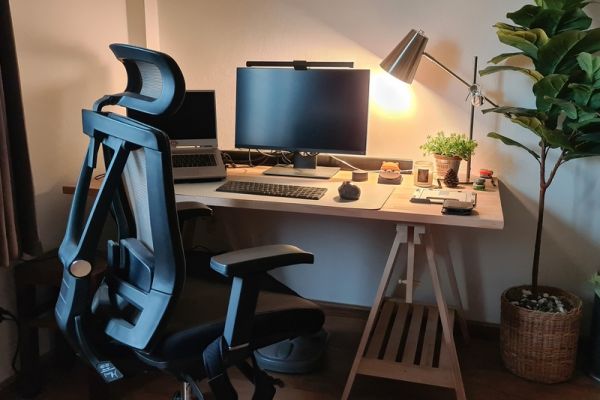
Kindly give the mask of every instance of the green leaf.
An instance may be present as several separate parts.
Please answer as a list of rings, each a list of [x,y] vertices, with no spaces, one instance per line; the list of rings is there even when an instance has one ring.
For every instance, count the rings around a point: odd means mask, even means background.
[[[590,107],[579,107],[579,113],[578,111],[579,117],[579,122],[584,122],[592,120],[598,117],[599,115],[597,111],[589,108]]]
[[[511,66],[489,66],[484,69],[479,71],[480,76],[484,76],[501,71],[515,71],[520,72],[528,76],[536,82],[541,80],[544,76],[537,71],[521,67]]]
[[[577,105],[582,106],[587,106],[593,91],[593,87],[589,85],[583,84],[569,84],[568,86],[573,92],[573,99]]]
[[[567,0],[535,0],[536,4],[540,7],[547,9],[562,9],[564,5]]]
[[[600,80],[600,57],[593,55],[589,53],[583,52],[577,56],[577,62],[581,68],[586,74],[587,82],[591,83]]]
[[[591,97],[589,101],[588,106],[593,109],[600,109],[600,92],[595,92]]]
[[[492,112],[503,114],[509,114],[519,116],[538,116],[539,112],[535,109],[531,109],[516,107],[510,107],[498,107],[486,109],[482,110],[483,115],[484,114]]]
[[[543,133],[544,127],[542,123],[539,119],[535,117],[523,116],[517,116],[512,118],[511,116],[510,121],[523,127],[529,130],[538,136],[543,137]]]
[[[587,141],[577,146],[575,150],[568,151],[564,157],[566,161],[567,160],[586,157],[596,156],[600,155],[600,144],[596,142]]]
[[[527,56],[522,52],[515,52],[513,53],[504,53],[492,58],[487,62],[490,63],[497,64],[505,60],[515,56],[523,55]]]
[[[566,129],[564,130],[575,131],[581,131],[585,129],[585,128],[592,127],[595,125],[600,127],[600,118],[595,117],[595,118],[588,119],[584,121],[565,121],[564,125],[562,126]]]
[[[540,156],[535,152],[527,147],[516,141],[505,136],[499,134],[495,132],[490,132],[487,136],[501,141],[503,143],[510,146],[514,146],[519,147],[525,150],[530,153],[533,157],[539,160]]]
[[[535,117],[520,116],[510,118],[510,121],[523,127],[529,130],[541,138],[546,143],[554,147],[563,147],[570,148],[572,147],[567,138],[560,130],[547,129],[541,120]]]
[[[499,22],[495,24],[492,26],[498,29],[502,29],[512,31],[518,31],[523,30],[523,27],[519,26],[512,25],[505,23]]]
[[[555,34],[561,20],[565,12],[561,10],[557,9],[546,9],[540,11],[533,19],[530,23],[529,28],[537,28],[542,29],[546,33],[551,36]]]
[[[535,0],[535,3],[539,6],[545,9],[558,9],[569,10],[575,8],[582,8],[586,6],[589,2],[586,0]]]
[[[586,30],[591,26],[592,20],[582,9],[578,8],[574,8],[565,12],[557,28],[555,33],[559,33],[570,30]]]
[[[569,53],[580,41],[586,37],[586,32],[568,31],[559,34],[549,39],[546,44],[539,48],[536,66],[539,72],[544,75],[554,74],[557,69],[557,66],[567,57]]]
[[[594,53],[600,51],[600,28],[596,28],[585,32],[578,32],[584,34],[584,37],[579,40],[561,59],[557,65],[556,72],[569,74],[577,65],[577,57],[581,52]],[[559,34],[562,35],[568,32]],[[558,34],[555,38],[559,36]]]
[[[580,138],[581,139],[589,142],[600,143],[600,132],[595,132],[597,133],[590,133],[581,135]]]
[[[573,147],[569,140],[569,137],[561,130],[555,130],[545,129],[543,135],[544,140],[550,145],[554,148],[561,148],[569,150],[573,150]]]
[[[525,27],[529,27],[531,23],[538,14],[538,13],[542,11],[541,7],[533,5],[525,5],[520,9],[514,12],[510,12],[506,14],[506,17],[512,20],[516,24]]]
[[[547,96],[546,95],[545,100],[559,107],[563,111],[564,111],[567,117],[571,119],[577,119],[578,114],[576,106],[570,101],[565,100],[556,98],[552,98]]]
[[[563,157],[564,161],[569,161],[575,159],[591,157],[600,155],[600,153],[587,153],[574,152],[570,153],[566,153]]]
[[[522,30],[523,31],[511,31],[503,29],[498,29],[497,34],[500,41],[505,44],[516,48],[523,51],[523,52],[534,60],[538,58],[538,46],[535,44],[538,40],[538,35],[534,32]]]
[[[551,109],[552,103],[546,100],[545,97],[555,98],[563,88],[568,80],[568,75],[552,74],[545,77],[533,85],[533,91],[536,97],[536,106],[540,111],[547,112]]]

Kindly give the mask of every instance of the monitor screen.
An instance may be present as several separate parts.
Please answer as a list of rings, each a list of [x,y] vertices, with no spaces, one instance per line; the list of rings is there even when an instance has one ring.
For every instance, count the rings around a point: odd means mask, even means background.
[[[336,69],[319,69],[297,70],[285,68],[238,68],[237,73],[235,143],[237,148],[251,148],[314,152],[321,152],[355,154],[365,154],[366,150],[369,86],[370,70]]]
[[[216,139],[217,135],[216,128],[215,91],[193,91],[186,91],[183,103],[175,113],[169,116],[155,116],[132,110],[128,110],[128,116],[143,123],[150,125],[159,129],[166,133],[171,140],[180,141],[191,141],[211,139]]]

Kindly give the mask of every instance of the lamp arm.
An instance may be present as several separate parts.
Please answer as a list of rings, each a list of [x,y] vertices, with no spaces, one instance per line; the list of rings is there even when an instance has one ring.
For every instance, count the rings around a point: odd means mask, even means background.
[[[470,88],[473,84],[469,83],[451,70],[427,52],[424,52],[423,55],[436,65],[461,82],[468,88]],[[495,107],[499,107],[496,103],[485,96],[483,96],[486,101]]]

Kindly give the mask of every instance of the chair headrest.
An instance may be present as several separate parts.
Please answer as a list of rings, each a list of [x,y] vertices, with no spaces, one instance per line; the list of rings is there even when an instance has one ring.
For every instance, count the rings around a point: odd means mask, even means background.
[[[134,110],[153,115],[168,115],[174,112],[180,107],[185,95],[185,83],[183,75],[177,63],[168,54],[144,48],[126,44],[110,44],[110,48],[118,59],[124,64],[128,79],[125,91],[117,95],[118,100],[115,104]]]

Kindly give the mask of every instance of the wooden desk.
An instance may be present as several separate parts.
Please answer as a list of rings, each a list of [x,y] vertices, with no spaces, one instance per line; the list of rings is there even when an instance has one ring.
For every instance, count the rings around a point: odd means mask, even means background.
[[[250,180],[311,186],[324,186],[328,188],[327,196],[317,201],[215,192],[222,182],[193,183],[175,184],[175,191],[179,200],[194,200],[213,206],[325,215],[362,219],[386,220],[396,224],[396,233],[342,398],[347,399],[357,374],[376,376],[453,388],[459,400],[466,398],[453,336],[453,326],[456,315],[461,331],[467,341],[469,337],[465,322],[462,317],[463,307],[453,267],[447,249],[442,252],[447,258],[447,273],[456,311],[449,309],[442,292],[436,259],[436,249],[430,227],[436,225],[490,229],[502,229],[504,224],[499,188],[488,185],[486,192],[478,192],[477,205],[472,216],[449,216],[441,214],[441,205],[417,204],[408,201],[415,189],[411,176],[405,176],[401,186],[377,185],[377,174],[370,174],[368,182],[358,183],[362,192],[361,199],[356,202],[344,202],[337,198],[337,187],[351,176],[351,172],[341,171],[328,181],[312,179],[272,177],[261,175],[266,167],[228,169],[228,179]],[[424,246],[436,300],[436,306],[413,305],[415,248],[418,244]],[[398,283],[390,281],[401,245],[407,245],[405,278]],[[399,285],[405,285],[405,296],[401,299],[393,296]],[[91,194],[102,182],[93,180]],[[65,194],[73,191],[72,187],[63,187]]]
[[[436,225],[492,229],[503,229],[504,221],[498,188],[488,184],[488,191],[478,192],[477,207],[472,216],[449,216],[441,214],[441,205],[417,204],[408,201],[415,189],[412,183],[412,176],[405,176],[401,186],[377,185],[377,174],[370,174],[369,182],[357,183],[362,191],[361,200],[355,203],[340,202],[335,196],[342,181],[350,179],[350,172],[342,171],[328,181],[310,179],[270,177],[261,175],[265,168],[258,167],[228,170],[228,179],[250,180],[311,186],[328,186],[327,196],[317,201],[216,192],[215,189],[223,183],[176,184],[175,189],[178,199],[199,201],[210,206],[214,206],[339,216],[350,218],[384,220],[396,223],[396,235],[359,346],[342,398],[347,399],[357,374],[368,375],[435,385],[454,389],[459,400],[466,398],[453,336],[454,311],[448,308],[442,291],[435,257],[436,251],[430,225]],[[415,245],[423,245],[436,299],[436,306],[413,305]],[[453,267],[446,248],[447,273],[462,333],[468,342],[469,337],[465,321],[462,317],[463,307]],[[406,279],[389,285],[401,244],[407,246]],[[399,284],[406,285],[404,299],[393,297]]]
[[[214,192],[224,182],[193,183],[175,184],[175,193],[183,199],[190,200],[190,198],[210,206],[215,206],[303,213],[383,220],[407,223],[428,224],[491,229],[503,229],[504,221],[498,188],[488,184],[488,190],[478,193],[478,200],[473,215],[467,217],[461,216],[449,216],[441,214],[441,205],[419,204],[408,202],[415,189],[411,175],[405,175],[402,185],[377,185],[377,174],[370,173],[368,182],[355,183],[362,189],[361,203],[326,201],[319,201]],[[253,168],[228,169],[228,177],[237,180],[254,179],[266,182],[283,182],[298,185],[329,187],[327,195],[330,200],[337,195],[337,188],[343,181],[351,179],[351,171],[341,171],[329,180],[322,180],[306,178],[292,178],[265,176],[261,174],[268,167],[257,167]],[[375,206],[382,195],[388,196],[380,206]],[[376,199],[367,199],[376,191]]]

